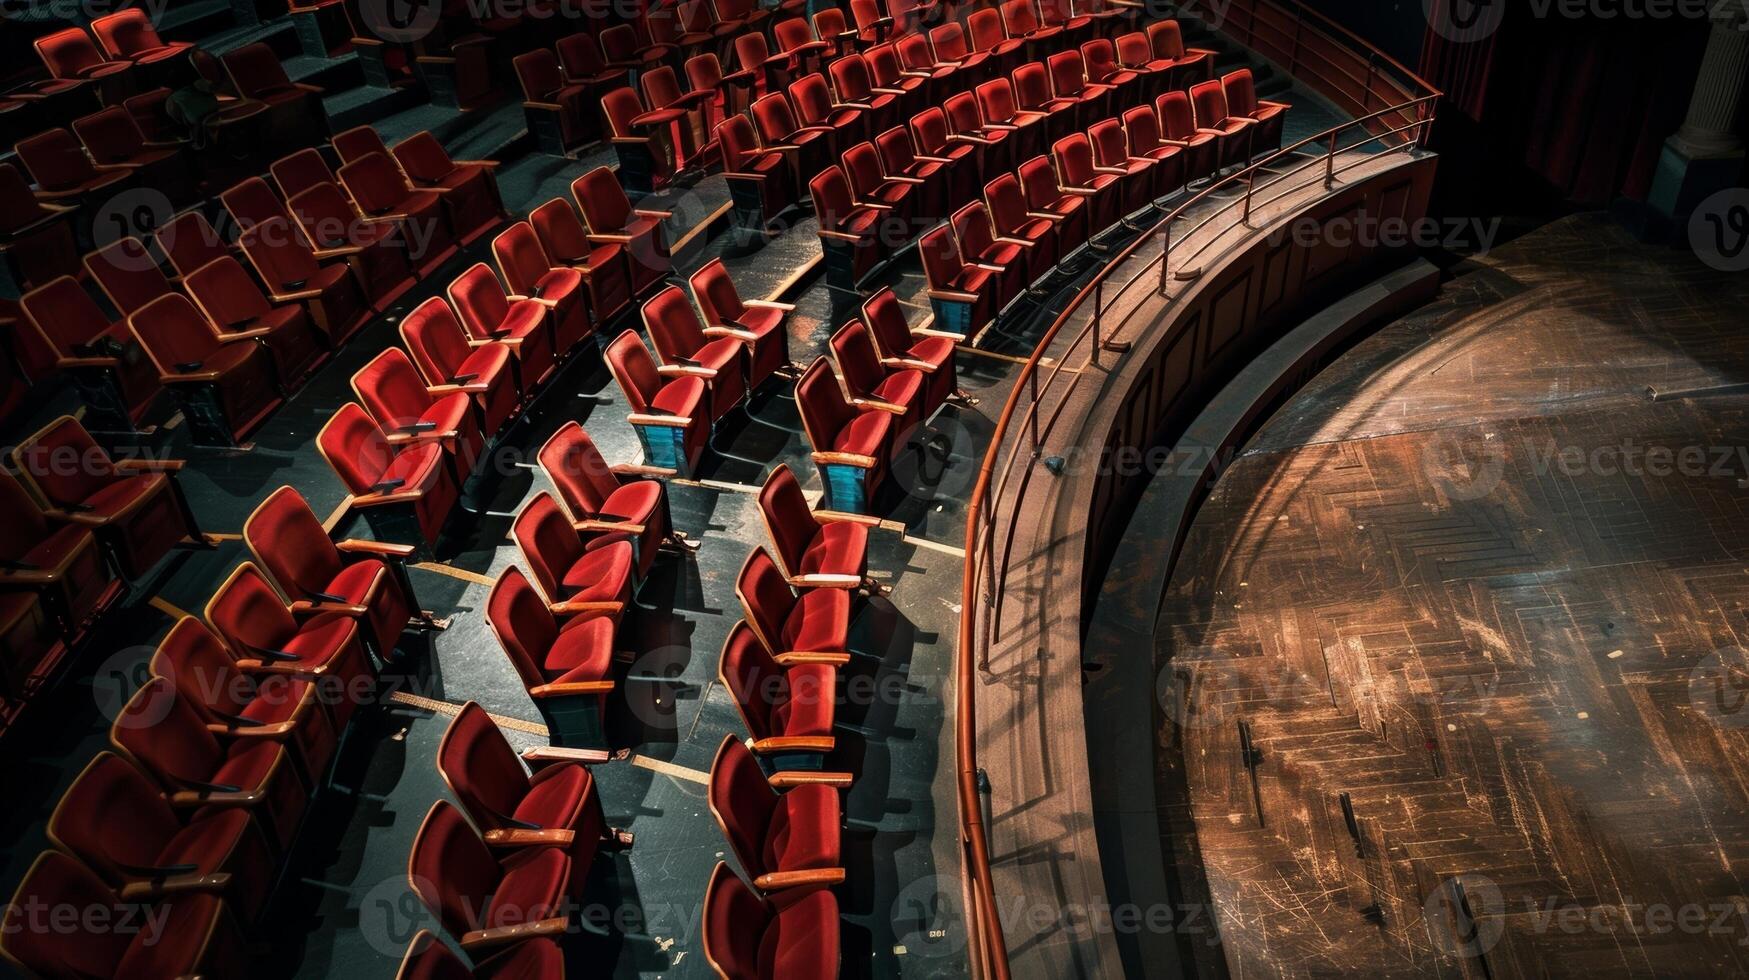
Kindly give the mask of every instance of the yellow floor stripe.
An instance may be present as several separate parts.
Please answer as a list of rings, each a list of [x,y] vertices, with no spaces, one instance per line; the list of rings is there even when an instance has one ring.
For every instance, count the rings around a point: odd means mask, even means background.
[[[817,266],[823,262],[823,253],[797,267],[791,275],[781,282],[777,286],[765,299],[769,302],[784,302],[783,297],[799,283],[804,279],[812,276]]]
[[[181,608],[158,596],[151,596],[148,601],[150,605],[171,618],[180,620],[191,615]]]
[[[696,224],[673,243],[670,247],[670,252],[681,252],[697,236],[706,232],[713,223],[732,209],[732,202],[725,202],[715,210],[702,221]]]
[[[709,774],[662,760],[634,754],[629,761],[634,765],[664,775],[704,785],[709,783]],[[389,695],[389,701],[454,718],[461,710],[462,706],[397,690]],[[546,738],[550,731],[542,724],[488,712],[488,716],[498,727]]]
[[[204,536],[213,541],[233,541],[242,539],[242,535],[237,533],[219,532],[206,532]]]
[[[413,562],[410,567],[443,575],[474,584],[490,587],[495,584],[495,579],[478,573],[435,562]]]
[[[912,545],[965,559],[967,553],[961,548],[906,534],[901,537],[903,541]]]

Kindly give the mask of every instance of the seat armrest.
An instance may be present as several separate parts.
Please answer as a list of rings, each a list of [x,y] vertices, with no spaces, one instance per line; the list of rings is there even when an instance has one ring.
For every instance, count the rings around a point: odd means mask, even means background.
[[[539,698],[593,694],[601,694],[611,692],[615,686],[615,682],[611,680],[601,680],[599,681],[573,682],[542,684],[530,689],[528,693],[535,698]]]
[[[879,526],[880,519],[871,515],[861,514],[823,509],[812,511],[815,520],[821,523],[835,523],[840,522],[861,524],[871,527]]]
[[[778,655],[774,658],[779,665],[785,668],[802,665],[814,665],[843,666],[849,662],[850,655],[844,652],[820,651],[806,651],[804,652],[787,652]]]
[[[471,954],[481,950],[493,948],[539,936],[561,936],[568,930],[569,920],[564,917],[555,917],[529,923],[467,932],[461,938],[460,943],[464,951]]]
[[[809,770],[791,770],[774,773],[768,779],[768,783],[772,788],[781,790],[798,786],[816,784],[842,788],[846,788],[853,784],[854,778],[853,773]]]
[[[862,581],[861,577],[856,575],[825,573],[810,573],[789,577],[789,583],[795,588],[855,588],[861,585]]]
[[[754,883],[757,888],[766,891],[784,888],[814,885],[832,885],[842,883],[845,879],[845,871],[841,868],[820,869],[771,872],[757,877]]]
[[[812,460],[818,464],[829,465],[845,465],[867,469],[872,469],[879,461],[874,457],[857,454],[833,451],[817,452],[811,454]]]
[[[533,846],[546,846],[569,847],[575,839],[575,831],[565,828],[548,828],[538,829],[507,828],[487,830],[481,837],[490,847],[507,848],[519,848]]]

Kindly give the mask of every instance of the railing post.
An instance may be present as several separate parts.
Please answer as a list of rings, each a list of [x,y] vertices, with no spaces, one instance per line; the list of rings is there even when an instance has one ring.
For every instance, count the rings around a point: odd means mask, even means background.
[[[1160,272],[1159,295],[1163,297],[1168,294],[1169,261],[1171,245],[1171,217],[1162,223],[1162,249],[1160,263]]]
[[[1028,378],[1029,386],[1029,426],[1033,457],[1037,458],[1040,452],[1040,441],[1038,427],[1038,383],[1036,370],[1029,370]]]
[[[1241,223],[1249,225],[1252,201],[1252,193],[1255,181],[1256,166],[1253,165],[1247,169],[1247,179],[1245,193],[1243,202]],[[1248,127],[1248,139],[1250,132],[1254,131],[1256,127]]]
[[[1329,139],[1329,145],[1326,155],[1324,185],[1327,190],[1333,185],[1334,180],[1333,165],[1339,130],[1332,130]]]
[[[1099,366],[1099,354],[1101,346],[1102,306],[1102,293],[1104,278],[1103,274],[1095,277],[1094,286],[1095,308],[1092,327],[1092,339],[1093,343],[1090,359],[1092,365]]]

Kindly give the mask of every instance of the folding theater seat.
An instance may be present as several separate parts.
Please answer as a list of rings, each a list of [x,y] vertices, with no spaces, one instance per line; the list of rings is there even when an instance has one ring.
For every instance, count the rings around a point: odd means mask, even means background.
[[[59,851],[49,850],[37,856],[4,912],[4,925],[0,927],[0,952],[30,974],[43,977],[103,977],[121,980],[189,976],[247,976],[250,960],[244,940],[221,897],[203,892],[183,892],[150,904],[118,893],[82,862]],[[32,910],[77,910],[78,914],[58,929],[31,923]],[[156,928],[116,929],[112,924],[141,921],[142,913],[160,924]],[[105,927],[88,929],[81,923],[101,921]]]
[[[286,371],[281,370],[274,352],[265,342],[265,335],[223,337],[187,297],[174,293],[154,301],[130,316],[127,325],[158,369],[160,383],[175,394],[189,422],[192,436],[197,444],[223,447],[236,446],[282,404]]]
[[[548,308],[555,332],[555,351],[562,357],[575,352],[594,330],[582,271],[566,266],[556,266],[550,261],[532,227],[526,220],[511,225],[493,240],[492,249],[500,274],[511,291],[511,300],[530,299]]]
[[[919,158],[916,154],[911,132],[907,127],[897,126],[876,135],[874,144],[879,157],[879,169],[888,179],[912,186],[916,215],[937,216],[948,210],[952,163]]]
[[[824,50],[824,58],[828,64],[845,55],[855,51],[859,33],[850,27],[845,11],[835,6],[821,9],[812,16],[814,34],[828,46]]]
[[[636,332],[627,329],[608,345],[604,358],[627,399],[630,421],[638,435],[647,465],[688,478],[693,472],[711,434],[710,393],[704,378],[686,375],[664,379]]]
[[[919,30],[922,24],[935,22],[947,16],[942,7],[940,0],[886,0],[886,7],[897,31],[901,33]]]
[[[797,185],[784,150],[764,147],[748,115],[736,114],[725,120],[717,129],[717,139],[723,159],[723,175],[728,184],[739,227],[770,235],[772,221],[797,202]]]
[[[1187,91],[1169,91],[1155,99],[1155,110],[1164,142],[1181,146],[1185,163],[1183,175],[1186,185],[1195,180],[1212,176],[1221,166],[1221,132],[1214,130],[1202,130],[1197,127],[1194,110]]]
[[[194,44],[182,41],[167,42],[162,39],[144,9],[135,7],[124,9],[112,14],[97,18],[90,23],[91,32],[110,58],[120,61],[128,61],[140,66],[158,65],[186,56]]]
[[[611,67],[635,71],[643,71],[656,67],[669,59],[673,52],[672,46],[661,46],[644,40],[639,37],[637,28],[630,24],[618,24],[600,32],[598,37],[605,61]]]
[[[801,76],[788,87],[787,91],[800,126],[824,128],[834,156],[841,156],[848,147],[865,140],[869,129],[868,111],[859,106],[835,104],[824,76],[816,72]]]
[[[621,246],[622,265],[631,287],[633,300],[649,295],[672,270],[663,222],[672,216],[671,212],[633,208],[610,168],[599,167],[573,180],[571,189],[592,243],[599,245],[614,244]]]
[[[576,897],[569,886],[575,877],[566,848],[549,844],[560,835],[542,834],[520,845],[494,851],[454,805],[441,800],[434,804],[416,833],[408,865],[409,885],[469,956],[482,956],[507,944],[563,935],[572,921],[565,909]]]
[[[786,322],[789,313],[795,309],[793,304],[760,300],[743,300],[721,259],[713,258],[690,276],[688,281],[705,323],[703,332],[706,338],[726,338],[738,342],[743,348],[746,381],[749,392],[754,391],[775,373],[791,367]]]
[[[1091,208],[1086,199],[1067,192],[1057,181],[1057,175],[1048,157],[1039,156],[1022,163],[1016,173],[1020,180],[1020,188],[1026,199],[1026,213],[1028,218],[1042,218],[1057,227],[1057,254],[1065,258],[1091,241],[1091,229],[1088,216]]]
[[[736,73],[732,79],[725,76],[717,54],[707,53],[689,59],[684,66],[687,84],[692,93],[702,93],[700,100],[710,139],[715,140],[715,133],[725,119],[745,112],[752,99],[751,92],[753,88],[751,74]]]
[[[567,422],[544,443],[536,455],[541,467],[553,483],[576,531],[593,535],[592,543],[603,544],[622,539],[632,543],[636,576],[640,582],[647,577],[659,549],[668,544],[685,551],[696,550],[699,544],[673,528],[664,484],[658,480],[624,476],[606,462],[585,430],[575,420]]]
[[[761,36],[765,22],[772,12],[752,0],[714,0],[713,4],[718,20],[725,25],[734,27],[738,37],[750,36]]]
[[[981,144],[973,140],[954,140],[946,114],[940,107],[928,109],[911,118],[909,125],[916,147],[918,160],[943,167],[947,175],[946,201],[965,200],[975,195],[981,162]]]
[[[785,656],[783,664],[768,651],[746,621],[736,621],[726,639],[719,658],[718,677],[734,701],[749,736],[748,748],[763,768],[777,774],[822,768],[824,757],[835,749],[834,720],[837,696],[837,663],[849,659],[847,654],[798,654]]]
[[[457,252],[455,216],[446,205],[446,192],[415,189],[392,159],[374,153],[341,167],[339,178],[366,221],[395,223],[404,239],[410,260],[425,274],[436,269]]]
[[[314,247],[290,218],[275,218],[242,231],[238,244],[274,303],[302,303],[316,328],[326,336],[329,348],[337,347],[363,327],[372,313],[362,263],[353,261],[354,256],[340,256],[348,261],[323,266]]]
[[[996,8],[1002,15],[1002,30],[1007,33],[1009,39],[1019,45],[1027,61],[1036,61],[1047,46],[1053,46],[1058,35],[1063,34],[1063,28],[1055,24],[1047,24],[1039,18],[1039,12],[1033,8],[1033,0],[1007,0]]]
[[[1087,82],[1105,86],[1111,89],[1110,111],[1116,112],[1146,100],[1150,94],[1140,83],[1142,79],[1139,74],[1120,65],[1113,42],[1109,39],[1101,37],[1084,42],[1079,49],[1085,66]]]
[[[514,355],[509,345],[492,341],[473,344],[443,297],[431,297],[407,314],[400,323],[399,332],[428,389],[434,393],[463,392],[473,396],[481,414],[483,434],[490,438],[502,432],[514,421],[525,400]]]
[[[1013,154],[1022,159],[1037,155],[1046,144],[1048,112],[1020,108],[1012,82],[1008,77],[996,77],[978,85],[974,91],[985,130],[1004,133]]]
[[[533,748],[519,758],[497,725],[477,702],[468,701],[451,722],[437,749],[436,767],[447,785],[488,846],[501,849],[555,847],[565,852],[570,860],[570,878],[565,887],[570,894],[580,895],[604,836],[627,839],[607,825],[596,781],[578,753]]]
[[[1064,257],[1055,224],[1048,218],[1030,213],[1024,192],[1019,181],[1011,174],[1003,174],[984,186],[984,200],[997,241],[1022,247],[1025,281],[1035,285],[1044,280]],[[885,346],[885,340],[877,333],[877,342]],[[904,323],[902,314],[898,323]]]
[[[1155,98],[1166,89],[1172,75],[1170,62],[1155,59],[1146,35],[1141,31],[1134,31],[1120,36],[1115,40],[1114,57],[1119,68],[1135,74],[1137,87],[1151,99]]]
[[[814,655],[818,661],[841,665],[848,660],[848,638],[852,599],[850,591],[839,587],[792,589],[785,575],[762,546],[756,546],[744,562],[736,581],[736,593],[746,621],[764,648],[783,665],[796,663],[795,654]]]
[[[876,91],[868,63],[861,53],[851,52],[835,60],[827,66],[835,99],[833,106],[837,110],[851,109],[864,113],[866,133],[883,132],[900,122],[902,105],[899,100],[899,93]]]
[[[236,254],[236,250],[212,226],[199,207],[177,214],[155,231],[153,242],[157,249],[166,258],[177,278],[183,278],[217,258]]]
[[[973,51],[964,27],[958,22],[950,21],[941,25],[928,29],[928,39],[934,51],[937,69],[948,67],[957,70],[974,70],[989,59],[988,51]]]
[[[73,27],[42,36],[33,42],[39,57],[52,78],[70,80],[93,81],[120,75],[132,68],[131,61],[106,58],[83,28]]]
[[[199,816],[238,807],[258,821],[277,853],[283,853],[292,841],[307,807],[307,794],[287,747],[272,739],[216,733],[209,729],[198,708],[162,676],[148,678],[118,715],[108,734],[112,746],[158,782],[174,809]]]
[[[851,186],[843,171],[838,166],[828,166],[809,181],[810,192],[818,218],[818,232],[825,258],[828,286],[852,293],[883,259],[884,211],[862,205],[854,200]]]
[[[1216,52],[1207,49],[1189,48],[1184,45],[1180,23],[1175,18],[1150,22],[1145,30],[1153,56],[1152,68],[1170,73],[1164,87],[1171,89],[1184,89],[1191,83],[1211,78]]]
[[[456,469],[457,484],[463,484],[480,458],[484,444],[482,412],[472,394],[446,385],[433,392],[406,354],[399,348],[389,346],[351,376],[353,393],[391,440],[435,441],[441,444]]]
[[[8,629],[0,633],[7,640],[5,657],[0,660],[0,692],[19,702],[31,696],[38,683],[32,679],[51,672],[58,657],[84,638],[100,615],[127,590],[125,585],[117,581],[92,531],[67,517],[48,515],[13,476],[0,470],[0,504],[11,518],[0,538],[0,597],[31,610],[30,618],[37,627],[37,643],[16,642],[24,638]]]
[[[78,139],[68,129],[51,129],[26,139],[19,140],[14,147],[18,161],[22,163],[36,185],[34,192],[39,199],[50,202],[71,201],[93,207],[101,203],[101,199],[122,192],[132,178],[132,169],[126,166],[98,167],[92,163]]]
[[[592,242],[573,205],[562,198],[555,198],[535,208],[529,215],[529,220],[545,256],[553,263],[574,269],[581,273],[588,293],[588,308],[594,328],[599,333],[628,309],[630,302],[630,286],[621,269],[623,247],[616,243],[599,244]]]
[[[705,382],[710,398],[710,419],[715,424],[744,400],[749,390],[742,342],[731,337],[708,337],[684,291],[676,286],[668,286],[643,305],[642,314],[644,325],[662,363],[657,370],[662,377],[698,377]]]
[[[1257,99],[1252,72],[1249,68],[1240,68],[1222,76],[1220,82],[1230,116],[1255,120],[1256,132],[1251,150],[1253,156],[1272,153],[1280,149],[1283,127],[1289,107],[1286,103]]]
[[[849,5],[850,16],[855,26],[856,40],[865,46],[872,45],[884,42],[891,36],[894,23],[892,17],[884,12],[878,0],[850,0]]]
[[[335,184],[339,181],[334,172],[317,149],[305,147],[275,161],[268,167],[281,198],[288,201],[309,188],[322,184]]]
[[[925,234],[918,243],[928,287],[927,292],[939,329],[963,336],[973,337],[993,321],[1001,308],[1001,271],[964,264],[951,225],[943,224]]]
[[[650,110],[638,119],[665,121],[672,136],[673,155],[672,170],[681,173],[700,171],[716,161],[718,149],[714,141],[714,131],[710,124],[710,106],[716,95],[710,90],[682,91],[677,73],[672,67],[665,65],[639,75],[639,84],[644,104]]]
[[[760,897],[723,863],[716,865],[705,894],[702,915],[704,955],[719,975],[736,980],[772,980],[791,977],[837,977],[841,955],[838,902],[829,887],[796,889],[767,898]]]
[[[798,122],[788,96],[782,92],[774,92],[758,99],[752,104],[750,113],[762,144],[783,154],[790,173],[796,177],[798,194],[805,181],[811,181],[815,175],[832,165],[835,155],[832,143],[832,130],[823,126],[804,126]]]
[[[615,68],[608,66],[596,37],[587,31],[577,31],[558,40],[554,46],[562,74],[562,85],[567,86],[583,86],[584,92],[578,104],[586,106],[598,101],[607,92],[627,84],[627,71],[623,68]]]
[[[974,92],[960,92],[949,97],[943,105],[953,141],[971,144],[979,148],[979,172],[1000,172],[1010,168],[1015,157],[1008,130],[986,127]]]
[[[186,291],[221,340],[258,339],[271,351],[281,385],[288,389],[301,383],[327,360],[322,337],[313,327],[305,310],[299,305],[271,305],[258,284],[235,258],[227,256],[216,259],[188,276],[183,283]]]
[[[15,284],[26,289],[49,281],[60,275],[76,275],[80,266],[72,218],[76,208],[42,202],[34,196],[24,178],[11,163],[0,163],[0,257]]]
[[[290,214],[279,197],[261,177],[250,177],[219,194],[220,199],[241,232],[254,226],[275,219],[288,219]]]
[[[1090,211],[1092,237],[1117,224],[1123,216],[1122,186],[1116,174],[1099,172],[1095,166],[1091,141],[1084,133],[1075,133],[1056,142],[1052,148],[1052,158],[1063,190],[1087,200]]]
[[[1092,36],[1095,25],[1093,18],[1088,12],[1076,9],[1083,5],[1071,0],[1038,0],[1040,23],[1048,27],[1057,27],[1062,29],[1073,44]]]
[[[217,807],[180,815],[150,778],[121,756],[104,750],[87,765],[61,797],[45,830],[55,848],[77,859],[109,887],[131,900],[158,901],[181,893],[223,898],[246,921],[255,921],[274,882],[278,868],[272,846],[245,809]],[[214,665],[222,678],[234,673],[223,665]],[[188,622],[204,632],[196,620],[184,619],[177,628]]]
[[[1186,184],[1185,167],[1187,153],[1183,145],[1164,139],[1161,134],[1158,119],[1152,106],[1140,105],[1125,111],[1121,120],[1128,157],[1145,159],[1153,161],[1151,196],[1157,201],[1180,190]]]
[[[161,391],[156,368],[126,327],[125,321],[111,322],[84,288],[71,276],[61,276],[25,294],[20,303],[25,323],[35,330],[45,347],[55,355],[54,366],[73,382],[87,408],[86,421],[102,431],[131,431],[145,419]]]
[[[821,56],[830,46],[827,42],[815,38],[807,21],[800,16],[776,21],[771,32],[776,51],[775,60],[781,59],[781,71],[785,79],[792,81],[805,75],[819,72]]]
[[[626,534],[616,529],[603,531],[596,524],[577,528],[548,493],[541,491],[524,506],[513,523],[512,533],[554,616],[567,616],[585,612],[606,614],[618,622],[633,592],[636,551]]]
[[[412,549],[392,543],[351,539],[334,542],[297,489],[284,485],[264,499],[245,521],[242,535],[258,566],[267,572],[290,603],[293,616],[304,618],[332,613],[357,619],[363,641],[378,663],[392,663],[403,632],[411,625],[433,630],[445,625],[419,606],[405,563]]]
[[[764,892],[839,884],[845,880],[841,851],[842,808],[837,787],[850,785],[850,773],[786,773],[787,790],[781,791],[771,785],[756,756],[733,735],[725,737],[713,761],[707,791],[710,808],[738,864],[754,881],[755,887]],[[827,690],[823,697],[835,698],[835,692]]]
[[[897,43],[882,43],[869,48],[863,55],[867,63],[870,81],[874,92],[893,96],[898,101],[900,120],[908,118],[929,104],[931,83],[935,74],[933,68],[910,69],[902,62]],[[908,35],[917,39],[927,53],[927,40],[920,35]],[[926,53],[925,58],[932,61],[932,56]],[[898,119],[892,125],[899,125]]]
[[[1052,95],[1058,104],[1073,103],[1072,107],[1065,107],[1056,111],[1072,111],[1071,130],[1083,131],[1093,123],[1112,114],[1110,110],[1112,87],[1087,81],[1085,63],[1078,49],[1051,54],[1046,60],[1047,72],[1050,78]]]
[[[221,61],[237,94],[243,99],[266,104],[271,131],[286,145],[309,145],[325,141],[329,134],[329,123],[321,101],[322,89],[316,86],[294,82],[287,76],[277,54],[265,42],[255,42],[222,54]]]
[[[887,474],[891,459],[897,455],[894,416],[884,411],[858,409],[847,400],[825,357],[817,358],[803,374],[796,386],[796,401],[811,448],[811,457],[820,471],[827,509],[864,514]]]
[[[195,708],[210,732],[232,738],[269,741],[286,747],[307,792],[322,782],[338,742],[337,732],[319,696],[316,682],[296,673],[244,670],[226,644],[196,617],[186,616],[179,618],[154,653],[149,664],[150,675],[170,680],[178,697]],[[330,684],[327,694],[344,696],[343,690]]]
[[[718,47],[720,40],[731,36],[738,30],[736,25],[723,22],[717,19],[711,0],[683,0],[675,6],[676,23],[680,33],[675,42],[683,49],[695,48],[701,51]]]
[[[880,155],[872,143],[865,141],[848,148],[842,158],[842,165],[850,186],[853,201],[859,206],[885,212],[883,224],[890,236],[883,236],[883,242],[890,240],[895,244],[913,237],[915,226],[934,219],[921,207],[920,179],[884,173]]]
[[[125,315],[138,311],[150,303],[173,293],[174,287],[138,238],[129,237],[118,240],[84,256],[83,263],[85,270],[117,311]]]
[[[180,144],[150,144],[130,113],[121,107],[112,107],[74,120],[72,128],[93,164],[99,169],[126,168],[134,172],[139,179],[170,197],[174,203],[194,196],[195,184],[189,176],[187,163],[182,157]]]
[[[859,409],[875,409],[895,415],[894,425],[901,438],[921,426],[938,406],[925,404],[926,388],[922,372],[912,369],[884,367],[865,327],[859,320],[850,319],[829,337],[829,349],[851,404]]]
[[[759,508],[780,569],[789,585],[796,590],[819,588],[856,589],[873,596],[887,591],[867,574],[867,544],[869,530],[879,522],[874,517],[811,509],[798,481],[786,464],[777,465],[759,492]]]
[[[751,30],[736,37],[733,45],[735,62],[739,69],[727,77],[737,80],[748,88],[748,99],[756,99],[771,91],[780,89],[788,80],[779,66],[787,57],[782,55],[771,56],[764,34]]]
[[[362,407],[350,402],[340,407],[317,435],[317,448],[350,494],[349,507],[362,511],[377,540],[402,544],[422,544],[426,552],[436,542],[448,514],[457,502],[459,490],[442,445],[434,441],[393,442]]]
[[[1060,99],[1051,94],[1051,79],[1044,66],[1036,61],[1030,61],[1014,70],[1014,102],[1017,110],[1045,117],[1043,122],[1045,143],[1053,143],[1075,131],[1077,103],[1072,99]],[[1029,160],[1036,154],[1028,154],[1017,159]],[[1042,154],[1045,148],[1041,145],[1037,152]]]
[[[1130,155],[1123,127],[1118,119],[1104,119],[1092,126],[1087,135],[1093,149],[1094,172],[1116,176],[1121,186],[1122,203],[1120,209],[1125,216],[1133,215],[1153,202],[1158,181],[1155,173],[1156,161],[1151,157]]]
[[[897,298],[891,288],[883,287],[864,301],[861,308],[862,316],[882,367],[888,370],[910,369],[921,372],[926,380],[923,402],[927,413],[932,413],[942,404],[951,400],[967,405],[976,405],[978,401],[959,388],[955,361],[956,341],[950,336],[936,335],[920,336],[913,333]]]
[[[290,198],[288,206],[306,241],[312,245],[317,261],[341,257],[354,271],[373,307],[385,309],[416,283],[410,251],[411,243],[403,225],[390,221],[373,221],[361,218],[338,185],[322,181]]]
[[[942,91],[950,87],[957,69],[955,65],[939,61],[928,34],[918,32],[901,36],[890,44],[898,61],[901,81],[896,83],[883,78],[878,62],[870,61],[876,73],[877,83],[921,92],[925,104],[934,104]]]
[[[966,19],[966,29],[971,49],[988,57],[987,65],[994,74],[1007,75],[1020,63],[1026,59],[1024,41],[1009,37],[1003,25],[1000,12],[996,6],[975,9]]]
[[[1234,115],[1230,112],[1222,82],[1215,79],[1198,83],[1190,88],[1188,95],[1192,106],[1197,131],[1213,136],[1218,146],[1220,167],[1245,164],[1254,156],[1261,123],[1248,117]]]
[[[606,746],[604,719],[606,695],[616,687],[612,675],[616,618],[605,614],[582,614],[558,619],[525,576],[513,565],[502,572],[488,595],[485,618],[547,726],[551,745],[566,748],[600,749]]]
[[[571,81],[566,78],[552,49],[539,48],[517,55],[512,61],[521,89],[523,107],[529,131],[543,152],[565,156],[575,148],[592,141],[601,130],[599,119],[600,86]]]
[[[452,307],[474,341],[498,341],[509,346],[516,357],[525,398],[544,382],[555,369],[553,318],[548,307],[534,299],[511,300],[490,268],[483,263],[475,263],[449,284],[447,294]]]
[[[710,41],[709,37],[684,38],[676,14],[677,0],[653,0],[642,5],[641,15],[635,23],[647,66],[640,71],[648,71],[665,65],[670,66],[697,52],[699,43]]]
[[[430,932],[422,929],[413,938],[394,980],[561,980],[564,976],[564,953],[552,938],[544,937],[522,940],[495,953],[482,952],[476,965],[470,965]]]

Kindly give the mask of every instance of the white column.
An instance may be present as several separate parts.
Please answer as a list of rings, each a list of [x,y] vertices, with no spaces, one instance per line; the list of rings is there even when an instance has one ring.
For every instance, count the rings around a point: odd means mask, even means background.
[[[1749,13],[1742,6],[1721,4],[1714,19],[1685,123],[1670,140],[1671,147],[1690,160],[1729,156],[1742,150],[1741,117],[1745,81],[1749,76]]]

